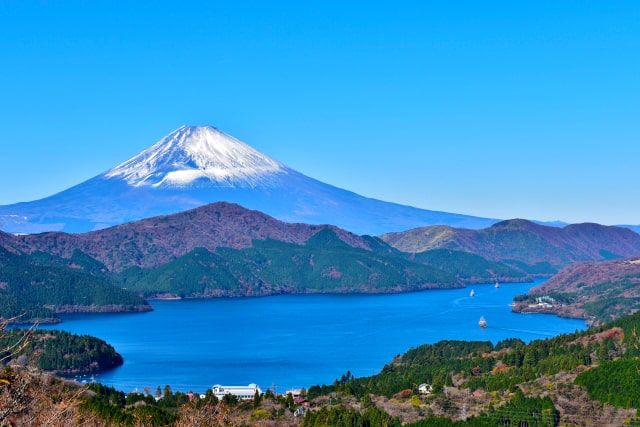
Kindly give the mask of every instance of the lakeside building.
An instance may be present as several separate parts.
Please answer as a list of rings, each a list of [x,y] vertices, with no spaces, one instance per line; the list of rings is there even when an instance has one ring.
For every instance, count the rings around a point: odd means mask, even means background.
[[[556,301],[555,299],[549,296],[541,296],[543,297],[539,297],[535,298],[535,304],[529,304],[528,307],[531,308],[552,309],[553,305]]]
[[[239,400],[246,400],[253,399],[256,392],[262,396],[262,391],[258,385],[254,384],[250,384],[247,386],[222,386],[224,385],[213,385],[212,390],[213,394],[219,399],[221,399],[226,395],[232,395],[236,396]]]

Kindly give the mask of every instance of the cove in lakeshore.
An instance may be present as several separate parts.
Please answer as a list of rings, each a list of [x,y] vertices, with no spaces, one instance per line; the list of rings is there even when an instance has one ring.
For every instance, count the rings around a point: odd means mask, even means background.
[[[509,305],[515,295],[524,293],[537,283],[521,284],[503,284],[498,290],[492,285],[475,285],[460,289],[377,295],[285,295],[255,298],[153,301],[153,312],[130,314],[79,314],[64,316],[64,323],[43,327],[43,329],[62,329],[73,333],[94,335],[111,343],[124,358],[124,366],[96,375],[96,381],[127,391],[140,390],[170,384],[174,390],[202,392],[214,384],[241,385],[256,383],[264,389],[275,385],[278,392],[293,388],[330,383],[348,370],[358,377],[375,374],[395,356],[415,346],[447,339],[496,341],[517,336],[527,342],[585,329],[585,321],[562,318],[552,315],[512,313]],[[488,327],[484,330],[477,325],[481,315],[487,319]],[[469,297],[470,289],[475,289],[475,297]]]

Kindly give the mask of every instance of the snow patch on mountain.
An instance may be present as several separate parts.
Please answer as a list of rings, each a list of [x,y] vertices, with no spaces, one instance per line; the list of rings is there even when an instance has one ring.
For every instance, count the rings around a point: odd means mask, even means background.
[[[150,186],[155,187],[185,187],[201,180],[208,180],[223,186],[236,187],[255,187],[269,181],[270,175],[287,172],[287,168],[283,165],[242,142],[210,126],[182,126],[139,154],[103,174],[105,178],[119,178],[124,180],[130,185],[136,187]]]

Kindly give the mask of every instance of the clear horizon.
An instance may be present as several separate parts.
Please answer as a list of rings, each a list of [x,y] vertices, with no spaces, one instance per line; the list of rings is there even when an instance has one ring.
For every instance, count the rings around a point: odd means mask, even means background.
[[[206,5],[184,2],[179,9],[163,2],[113,6],[109,3],[2,2],[0,8],[2,66],[0,70],[0,100],[2,205],[50,196],[101,173],[140,152],[182,124],[207,124],[218,128],[308,176],[366,196],[427,209],[504,219],[515,218],[640,225],[640,190],[633,179],[640,156],[640,57],[640,34],[637,30],[639,3],[556,2],[409,4],[394,8],[360,3],[327,2],[316,6],[287,2],[265,5]]]

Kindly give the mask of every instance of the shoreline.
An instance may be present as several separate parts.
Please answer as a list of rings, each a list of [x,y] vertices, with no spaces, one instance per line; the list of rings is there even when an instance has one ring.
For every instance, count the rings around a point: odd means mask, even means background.
[[[462,289],[472,286],[493,285],[493,282],[479,281],[465,281],[453,286],[443,287],[437,284],[426,284],[410,289],[390,288],[384,291],[376,290],[365,290],[353,291],[345,289],[341,290],[333,290],[326,292],[319,290],[309,290],[288,292],[284,290],[280,292],[270,292],[259,294],[244,294],[224,293],[208,295],[192,295],[183,297],[169,292],[144,296],[145,301],[149,302],[158,301],[183,301],[229,299],[238,300],[242,299],[265,298],[276,296],[288,295],[297,296],[310,295],[375,296],[408,294],[429,291],[442,291]],[[54,306],[50,305],[44,306],[56,314],[126,314],[130,314],[150,312],[154,310],[151,304],[134,306],[110,305],[99,306],[93,305],[68,305]],[[11,325],[22,326],[37,324],[46,325],[51,325],[63,323],[64,319],[57,317],[50,317],[46,318],[37,318],[16,322],[11,322]],[[525,280],[500,281],[503,285],[531,283],[537,285],[547,277],[536,277]]]
[[[543,314],[554,315],[563,318],[570,319],[583,320],[588,326],[588,328],[600,326],[603,322],[586,314],[582,308],[568,305],[561,305],[557,307],[548,308],[540,307],[529,307],[527,303],[521,302],[514,302],[512,306],[512,312],[519,314]]]
[[[50,310],[55,314],[117,314],[130,313],[132,314],[149,312],[153,311],[153,307],[148,303],[143,305],[130,306],[120,305],[106,305],[102,306],[90,305],[66,305],[56,306],[46,305],[43,307]],[[44,317],[42,318],[34,318],[26,320],[9,322],[10,326],[45,325],[62,324],[64,320],[60,317]]]
[[[458,284],[451,286],[441,286],[438,284],[426,284],[410,289],[389,288],[386,290],[360,290],[354,291],[345,289],[326,291],[309,289],[301,291],[289,291],[257,293],[251,293],[239,294],[223,292],[213,295],[191,295],[182,297],[178,295],[170,293],[157,294],[151,294],[143,297],[148,301],[175,301],[229,299],[258,298],[263,298],[275,296],[290,295],[300,296],[305,295],[352,295],[356,296],[377,295],[393,295],[408,294],[429,291],[443,291],[460,289],[464,289],[470,286],[494,285],[495,282],[488,282],[484,280],[476,281],[462,281]],[[542,281],[548,279],[549,275],[542,277],[533,277],[522,280],[499,280],[500,283],[507,286],[511,284],[516,285],[530,283],[536,286]]]
[[[379,290],[363,290],[353,291],[345,289],[328,291],[314,290],[295,291],[269,292],[257,294],[237,294],[224,292],[210,295],[192,295],[183,297],[169,292],[144,296],[145,301],[149,302],[160,301],[183,301],[229,299],[239,300],[243,299],[264,298],[287,295],[296,296],[310,295],[375,296],[408,294],[429,291],[442,291],[464,289],[473,286],[493,285],[493,282],[479,281],[465,281],[453,286],[442,287],[437,284],[428,283],[412,289],[389,288],[383,291]],[[98,306],[94,305],[78,305],[44,306],[56,314],[126,314],[130,314],[150,312],[154,310],[153,306],[149,303],[144,305],[131,306],[115,305]],[[51,325],[63,323],[64,319],[56,317],[30,319],[25,321],[11,322],[13,326],[23,326],[36,324]],[[548,277],[535,277],[524,280],[498,280],[504,286],[530,283],[535,286]],[[560,317],[582,319],[579,317],[574,317],[552,312],[544,312],[544,314],[552,314]],[[511,311],[519,313],[526,314],[526,310],[518,311],[514,304]]]

